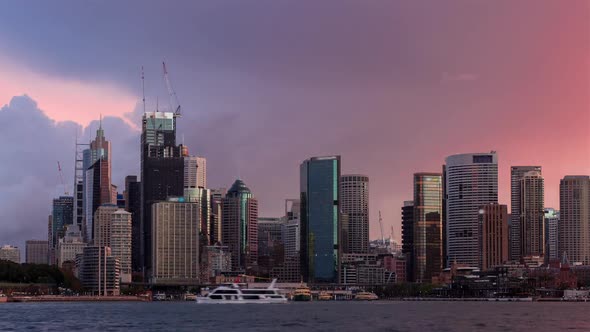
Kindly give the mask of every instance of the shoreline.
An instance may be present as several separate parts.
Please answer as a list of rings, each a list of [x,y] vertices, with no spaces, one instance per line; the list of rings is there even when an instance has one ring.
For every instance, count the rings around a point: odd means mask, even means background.
[[[32,302],[149,302],[152,300],[144,297],[132,296],[70,296],[48,295],[43,295],[41,296],[19,296],[9,297],[7,302],[17,303]]]

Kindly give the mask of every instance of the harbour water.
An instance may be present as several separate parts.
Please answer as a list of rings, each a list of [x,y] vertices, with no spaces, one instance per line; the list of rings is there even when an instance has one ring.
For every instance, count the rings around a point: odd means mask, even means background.
[[[412,302],[378,301],[374,302],[323,302],[276,304],[271,305],[255,304],[200,305],[193,302],[99,303],[0,303],[0,331],[196,331],[401,331],[528,331],[541,332],[566,331],[590,331],[589,303],[544,303],[538,302],[524,303],[466,302]]]

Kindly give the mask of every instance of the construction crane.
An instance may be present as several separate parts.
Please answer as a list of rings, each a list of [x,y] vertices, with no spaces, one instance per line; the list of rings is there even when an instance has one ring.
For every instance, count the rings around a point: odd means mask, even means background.
[[[381,234],[382,240],[382,245],[385,246],[384,234],[383,227],[382,219],[381,215],[381,211],[379,211],[379,221]]]
[[[165,82],[168,90],[171,106],[173,110],[175,118],[176,117],[180,117],[181,115],[181,106],[179,102],[178,98],[169,80],[167,68],[165,62],[162,62],[163,66],[163,73]]]
[[[58,171],[59,176],[60,180],[61,183],[64,189],[64,194],[67,195],[69,194],[67,190],[63,175],[63,172],[59,161],[57,161]]]

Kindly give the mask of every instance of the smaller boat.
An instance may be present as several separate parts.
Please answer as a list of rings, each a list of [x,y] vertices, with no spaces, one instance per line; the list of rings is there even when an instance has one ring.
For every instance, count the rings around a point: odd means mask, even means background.
[[[0,294],[0,303],[3,303],[8,302],[8,297],[4,294]]]
[[[312,300],[312,296],[310,288],[301,284],[298,288],[297,287],[291,297],[292,301],[310,301]]]
[[[363,291],[359,292],[355,295],[354,300],[363,301],[370,301],[377,300],[379,299],[377,295],[371,292],[370,292]]]
[[[164,293],[157,293],[153,295],[153,301],[164,301],[168,298],[166,298],[166,294]]]
[[[196,301],[197,299],[197,295],[195,294],[190,293],[186,293],[184,296],[184,300],[187,301]]]
[[[318,300],[321,301],[328,301],[333,299],[333,296],[327,292],[323,291],[321,291],[318,295]]]

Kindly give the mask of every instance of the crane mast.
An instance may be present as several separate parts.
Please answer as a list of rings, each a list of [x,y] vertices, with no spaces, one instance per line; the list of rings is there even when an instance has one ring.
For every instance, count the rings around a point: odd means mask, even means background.
[[[170,101],[174,114],[175,117],[180,117],[181,115],[181,106],[175,91],[174,90],[169,79],[167,68],[165,62],[162,62],[164,79],[168,90]]]

